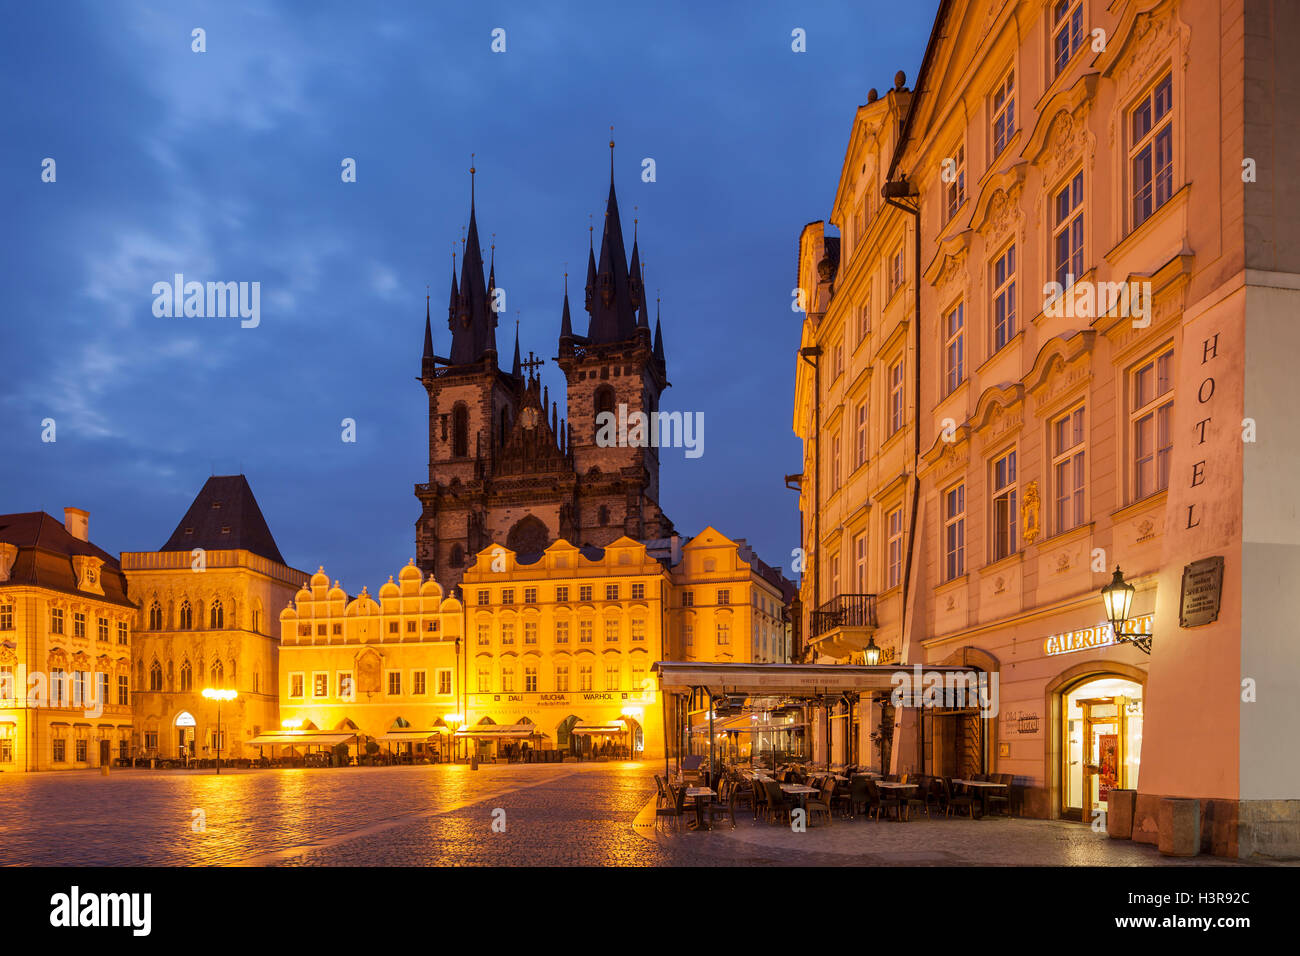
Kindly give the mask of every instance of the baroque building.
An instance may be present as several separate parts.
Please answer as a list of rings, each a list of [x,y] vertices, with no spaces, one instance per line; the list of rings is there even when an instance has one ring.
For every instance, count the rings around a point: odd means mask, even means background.
[[[1300,572],[1300,539],[1287,463],[1300,435],[1292,414],[1300,388],[1287,360],[1300,344],[1292,321],[1300,279],[1299,204],[1275,158],[1298,151],[1294,97],[1300,66],[1285,52],[1300,32],[1298,12],[1288,4],[1159,0],[942,0],[914,91],[897,90],[858,109],[832,212],[835,238],[818,222],[802,230],[798,270],[808,307],[796,369],[795,431],[806,441],[801,503],[810,561],[803,583],[810,653],[822,661],[857,661],[872,644],[906,665],[961,665],[984,673],[997,693],[992,708],[893,708],[880,700],[849,739],[822,741],[836,759],[859,753],[896,769],[955,776],[997,771],[1013,776],[1016,804],[1033,816],[1109,822],[1112,835],[1230,856],[1300,856],[1300,774],[1276,758],[1300,712],[1275,679],[1300,665],[1283,595]],[[1117,636],[1098,595],[1119,568],[1135,589],[1128,624]],[[1193,800],[1196,814],[1177,816],[1167,797]]]
[[[0,515],[0,773],[108,766],[130,755],[132,724],[130,673],[135,608],[127,594],[127,583],[117,560],[88,540],[89,513],[81,509],[67,507],[63,523],[43,512]]]
[[[509,371],[499,363],[497,337],[499,300],[493,249],[485,279],[473,196],[459,280],[453,270],[447,323],[451,336],[446,356],[435,354],[431,317],[427,309],[421,377],[429,402],[429,479],[414,488],[422,509],[416,524],[417,565],[448,590],[456,586],[475,555],[494,541],[520,552],[539,552],[558,537],[582,546],[602,547],[624,536],[639,540],[667,537],[673,529],[660,507],[658,448],[598,445],[596,416],[604,411],[656,412],[668,379],[659,316],[652,336],[637,242],[627,254],[614,186],[611,143],[611,176],[599,257],[590,247],[584,300],[589,319],[585,335],[573,330],[566,276],[556,360],[566,379],[566,418],[540,381],[541,359],[521,360],[518,330]]]
[[[124,552],[120,560],[137,612],[134,649],[136,750],[141,756],[166,758],[215,756],[219,741],[222,755],[234,758],[258,755],[245,748],[249,739],[279,724],[277,619],[307,579],[306,573],[287,566],[244,475],[209,477],[170,537],[157,552]],[[238,696],[221,704],[219,727],[217,702],[202,696],[204,688],[234,689]]]

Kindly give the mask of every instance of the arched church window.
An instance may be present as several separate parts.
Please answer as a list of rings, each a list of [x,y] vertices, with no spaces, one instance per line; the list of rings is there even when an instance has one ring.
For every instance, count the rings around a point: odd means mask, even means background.
[[[150,666],[149,679],[149,685],[150,691],[158,692],[162,690],[162,667],[156,659]]]
[[[598,433],[601,425],[601,415],[607,412],[612,414],[615,410],[615,394],[613,388],[607,385],[599,386],[594,395],[593,405],[595,417],[593,421],[594,435]]]
[[[183,661],[180,671],[180,691],[190,691],[192,688],[192,668],[190,663],[187,659]]]
[[[458,403],[453,410],[453,443],[452,452],[453,456],[462,458],[468,456],[468,408],[462,403]]]
[[[179,629],[186,630],[193,629],[193,609],[187,598],[181,603],[179,614]]]
[[[162,609],[158,601],[155,599],[150,606],[149,615],[149,628],[152,630],[161,630],[163,627],[163,618]]]
[[[214,659],[211,671],[211,680],[214,687],[221,687],[223,682],[223,674],[224,672],[223,665],[220,659]]]
[[[214,599],[210,607],[210,627],[213,629],[220,629],[224,627],[224,611],[222,603],[219,599]]]

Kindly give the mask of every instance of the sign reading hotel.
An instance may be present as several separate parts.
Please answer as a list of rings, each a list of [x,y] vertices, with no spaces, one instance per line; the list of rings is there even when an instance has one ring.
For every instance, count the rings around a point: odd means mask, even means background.
[[[1100,625],[1046,637],[1044,644],[1044,652],[1047,657],[1110,646],[1116,643],[1114,629],[1109,622]],[[1123,633],[1127,635],[1145,633],[1152,633],[1153,615],[1147,615],[1124,622]]]

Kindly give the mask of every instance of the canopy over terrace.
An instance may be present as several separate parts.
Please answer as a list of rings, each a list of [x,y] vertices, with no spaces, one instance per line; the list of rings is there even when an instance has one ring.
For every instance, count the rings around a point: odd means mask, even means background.
[[[785,698],[805,703],[843,697],[853,702],[865,695],[888,695],[900,686],[900,674],[907,680],[915,677],[915,669],[899,664],[882,665],[741,663],[660,661],[652,665],[663,693],[689,702],[687,708],[674,708],[676,714],[690,716],[690,701],[704,702],[709,721],[710,765],[715,763],[715,701],[728,698]],[[979,671],[972,667],[928,665],[923,668],[925,678],[941,680],[945,684],[971,685],[978,680]],[[665,741],[681,739],[669,734],[668,707],[663,707]],[[903,706],[918,702],[905,695],[902,700]],[[670,749],[665,747],[665,762],[667,767]],[[914,692],[920,694],[923,688],[918,686]],[[829,725],[829,707],[826,712]],[[681,757],[679,744],[677,758]]]
[[[316,746],[322,748],[331,748],[342,743],[352,743],[356,738],[356,734],[336,731],[316,731],[289,730],[280,732],[272,731],[265,732],[250,739],[246,744],[260,747],[291,746]],[[276,751],[272,750],[272,756]]]

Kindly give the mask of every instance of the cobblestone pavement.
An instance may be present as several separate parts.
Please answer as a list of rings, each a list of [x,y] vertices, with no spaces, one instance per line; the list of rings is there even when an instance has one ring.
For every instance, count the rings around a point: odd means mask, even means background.
[[[1171,860],[1146,847],[1107,839],[1080,825],[1015,819],[913,821],[906,824],[838,820],[800,834],[741,815],[736,829],[720,821],[710,833],[656,828],[644,812],[654,790],[651,765],[486,765],[474,772],[463,766],[246,771],[222,773],[120,771],[107,778],[89,772],[0,775],[0,863],[79,865],[958,865],[1104,864],[1149,866],[1224,863],[1218,859]],[[202,830],[196,830],[196,810],[202,810]]]

